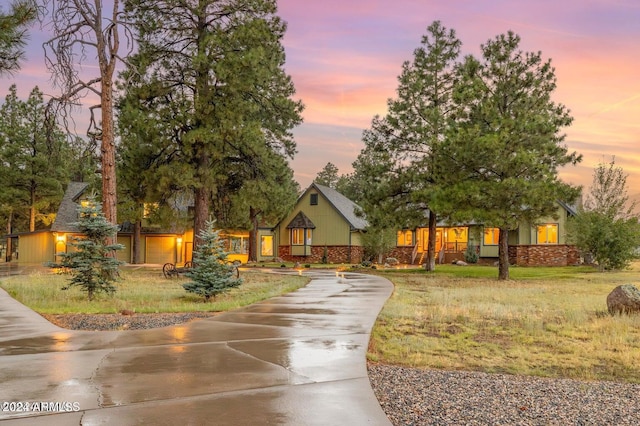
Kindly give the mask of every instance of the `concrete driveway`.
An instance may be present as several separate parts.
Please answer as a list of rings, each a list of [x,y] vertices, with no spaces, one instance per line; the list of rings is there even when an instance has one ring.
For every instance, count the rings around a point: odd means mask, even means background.
[[[370,388],[365,360],[370,331],[380,310],[392,291],[392,284],[383,278],[351,273],[340,279],[333,271],[303,273],[313,278],[309,285],[293,293],[208,319],[177,326],[148,330],[113,332],[70,331],[56,327],[0,290],[0,424],[21,425],[306,425],[390,425]]]

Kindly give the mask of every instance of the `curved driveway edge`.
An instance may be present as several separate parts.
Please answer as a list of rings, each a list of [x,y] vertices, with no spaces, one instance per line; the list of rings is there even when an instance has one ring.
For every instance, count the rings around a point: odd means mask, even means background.
[[[9,411],[0,411],[0,424],[48,425],[135,425],[139,424],[234,425],[272,424],[277,425],[390,425],[371,390],[366,367],[366,352],[371,330],[379,312],[392,291],[392,284],[384,278],[352,273],[339,277],[332,271],[304,271],[313,281],[298,291],[208,319],[166,328],[123,332],[92,332],[64,330],[53,325],[0,290],[0,401],[14,402]],[[27,411],[17,412],[19,402],[31,404]]]

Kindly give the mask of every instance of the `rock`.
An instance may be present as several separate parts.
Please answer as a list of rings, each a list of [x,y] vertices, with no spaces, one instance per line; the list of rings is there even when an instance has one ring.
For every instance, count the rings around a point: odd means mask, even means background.
[[[387,257],[385,263],[390,265],[391,266],[395,266],[399,264],[399,263],[398,259],[390,257],[388,259]]]
[[[461,266],[466,266],[469,264],[461,260],[455,260],[451,263],[454,265]]]
[[[632,284],[625,284],[617,287],[607,296],[607,305],[609,313],[614,314],[619,314],[640,313],[640,290]]]

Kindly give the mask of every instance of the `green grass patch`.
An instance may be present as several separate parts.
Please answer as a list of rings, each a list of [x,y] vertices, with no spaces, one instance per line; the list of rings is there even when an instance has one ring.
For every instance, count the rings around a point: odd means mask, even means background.
[[[0,285],[14,298],[39,313],[52,314],[83,313],[87,314],[104,313],[117,313],[124,309],[142,313],[188,312],[205,311],[215,312],[231,310],[290,292],[306,285],[310,279],[305,277],[273,274],[256,270],[242,270],[241,275],[243,282],[241,286],[221,295],[207,303],[200,297],[186,292],[181,285],[189,280],[184,277],[165,279],[160,269],[142,268],[122,268],[121,278],[116,282],[117,292],[113,295],[100,294],[91,302],[87,300],[86,294],[76,287],[65,290],[60,290],[68,284],[69,276],[46,273],[36,273],[29,275],[9,277],[0,281]]]
[[[395,284],[395,291],[383,309],[373,330],[369,353],[370,360],[399,365],[452,370],[466,370],[593,380],[613,380],[640,383],[640,315],[612,316],[607,313],[606,297],[618,284],[631,283],[639,286],[640,265],[636,264],[634,269],[615,273],[599,273],[589,267],[545,268],[511,268],[510,281],[497,281],[497,268],[478,266],[463,267],[447,265],[438,266],[434,274],[422,271],[386,272],[381,273]]]

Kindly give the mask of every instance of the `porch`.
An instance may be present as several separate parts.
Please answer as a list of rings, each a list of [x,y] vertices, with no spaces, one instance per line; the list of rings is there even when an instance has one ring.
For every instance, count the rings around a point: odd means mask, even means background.
[[[456,260],[464,260],[464,254],[467,249],[469,242],[469,231],[468,227],[437,227],[435,240],[436,258],[436,263],[442,264],[446,263],[450,263]],[[407,263],[421,265],[426,258],[428,249],[429,228],[418,228],[414,231],[408,230],[398,231],[397,254],[404,252],[403,258]],[[406,254],[410,249],[410,257]]]

